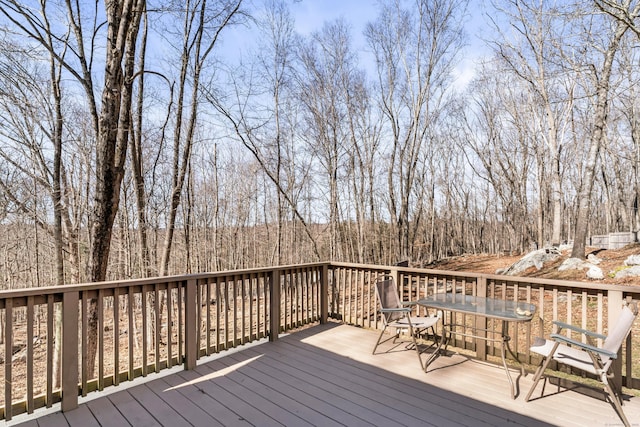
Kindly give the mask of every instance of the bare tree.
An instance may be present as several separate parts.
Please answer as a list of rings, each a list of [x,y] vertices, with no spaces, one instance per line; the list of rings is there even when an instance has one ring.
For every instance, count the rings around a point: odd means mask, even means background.
[[[353,140],[349,125],[350,116],[355,113],[353,102],[357,86],[362,85],[356,63],[357,59],[350,45],[349,29],[345,21],[339,20],[334,23],[326,24],[321,31],[313,34],[300,47],[301,69],[298,76],[300,98],[304,106],[306,131],[303,137],[312,155],[319,160],[325,181],[320,187],[328,188],[329,259],[340,259],[343,239],[339,234],[340,224],[344,218],[341,214],[341,201],[339,183],[344,182],[347,177],[342,171],[347,171],[348,153],[352,146]]]
[[[180,55],[180,67],[175,104],[175,126],[173,136],[173,153],[170,203],[160,268],[160,275],[167,275],[178,210],[186,177],[188,173],[195,133],[198,125],[198,116],[200,108],[200,81],[202,73],[209,57],[212,53],[222,31],[239,12],[243,0],[231,0],[216,2],[212,5],[206,1],[187,2],[186,7],[179,9],[183,12],[182,43],[179,47]]]
[[[546,168],[539,161],[539,169],[543,174],[548,170],[549,176],[552,217],[550,239],[550,243],[555,246],[561,244],[562,206],[562,176],[560,160],[564,127],[562,121],[567,115],[566,108],[572,104],[564,100],[559,79],[565,72],[555,64],[560,63],[557,47],[561,43],[564,18],[556,7],[542,2],[523,0],[510,0],[503,6],[495,6],[508,18],[512,32],[508,34],[501,30],[499,24],[494,25],[501,35],[501,40],[496,42],[494,46],[507,68],[528,85],[534,96],[533,103],[543,109],[539,132],[541,151],[548,152],[549,164]],[[540,230],[539,246],[544,244],[544,231]],[[545,210],[542,205],[539,214],[541,218]],[[539,157],[540,161],[544,162],[544,157]]]
[[[630,27],[624,20],[614,19],[604,20],[600,29],[602,36],[597,39],[602,41],[602,45],[589,47],[595,48],[597,53],[592,58],[588,58],[581,66],[587,69],[590,85],[593,89],[593,106],[592,129],[586,161],[583,168],[581,184],[578,194],[574,240],[571,256],[584,259],[586,242],[588,232],[592,191],[597,171],[596,167],[600,152],[606,138],[606,128],[609,110],[610,92],[610,84],[615,62],[614,60],[622,38]],[[593,25],[598,23],[599,16],[593,15],[587,15],[587,24],[590,26],[585,29],[587,36],[591,35],[591,31],[599,31]],[[640,13],[640,4],[637,4],[631,12],[631,16],[637,17]]]
[[[398,250],[397,257],[405,259],[411,256],[416,230],[421,216],[423,189],[416,187],[418,177],[427,172],[422,161],[429,157],[430,139],[443,105],[450,93],[450,74],[463,42],[462,19],[467,1],[449,0],[416,0],[410,9],[403,8],[403,3],[396,1],[389,5],[384,5],[377,20],[367,26],[366,36],[374,54],[377,66],[377,87],[379,100],[391,143],[387,153],[388,165],[387,183],[391,220],[396,230]]]
[[[0,4],[0,9],[5,17],[14,24],[17,31],[33,40],[50,53],[56,65],[75,78],[84,91],[86,104],[91,115],[96,141],[96,173],[93,208],[90,222],[91,246],[86,270],[88,278],[93,281],[103,281],[106,276],[113,225],[118,208],[131,118],[130,112],[137,36],[140,21],[145,4],[145,0],[121,0],[106,3],[104,14],[106,21],[104,72],[101,102],[97,102],[95,95],[100,89],[93,80],[94,48],[102,27],[97,8],[85,10],[84,4],[68,2],[64,5],[67,15],[67,22],[60,28],[49,27],[50,19],[41,20],[22,2],[3,0]],[[89,355],[88,366],[92,370],[95,364],[97,337],[97,322],[96,301],[91,301],[89,316]],[[57,13],[57,5],[49,5],[43,1],[41,15],[50,16]],[[94,22],[94,27],[89,29],[91,44],[87,47],[87,29],[83,26],[88,22]]]
[[[236,67],[231,66],[227,74],[229,79],[225,89],[209,87],[206,93],[207,98],[233,130],[234,135],[256,160],[269,181],[273,184],[281,200],[278,205],[286,205],[297,222],[301,224],[311,246],[311,253],[318,259],[322,259],[311,227],[298,204],[297,196],[299,192],[295,186],[306,182],[306,174],[296,176],[297,170],[288,171],[284,166],[285,161],[299,169],[308,170],[307,164],[296,164],[295,152],[286,146],[292,143],[292,139],[286,140],[295,127],[285,123],[285,109],[289,109],[289,116],[296,117],[296,109],[289,104],[287,93],[287,83],[291,75],[292,60],[290,51],[293,45],[293,38],[291,16],[282,2],[272,2],[267,5],[266,18],[261,28],[266,45],[259,54],[255,54],[256,61],[242,64]]]
[[[497,220],[503,223],[509,234],[503,241],[508,242],[512,246],[501,248],[511,251],[524,251],[530,238],[529,217],[529,205],[527,195],[529,173],[533,159],[534,137],[527,127],[531,116],[531,100],[527,98],[529,92],[522,89],[522,83],[518,80],[501,75],[494,66],[485,65],[473,83],[474,93],[471,97],[474,103],[472,112],[474,119],[468,118],[466,139],[460,142],[473,151],[480,167],[474,166],[476,174],[489,182],[500,203],[494,207],[498,215]]]
[[[628,123],[630,135],[634,145],[634,149],[628,157],[634,174],[632,185],[634,189],[630,209],[630,226],[632,230],[637,230],[640,225],[640,183],[640,124],[637,111],[637,77],[634,71],[634,65],[638,60],[631,54],[632,49],[627,48],[622,54],[622,72],[626,80],[625,91],[619,94],[622,105],[621,110]],[[640,39],[640,21],[638,23],[640,2],[631,0],[593,0],[596,7],[616,20],[626,24],[635,35],[636,39]]]

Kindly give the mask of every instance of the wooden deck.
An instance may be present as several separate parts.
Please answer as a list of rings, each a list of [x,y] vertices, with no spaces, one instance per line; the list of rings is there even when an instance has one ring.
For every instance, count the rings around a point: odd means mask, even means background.
[[[126,388],[119,386],[95,399],[84,401],[78,409],[64,413],[20,415],[8,424],[31,426],[152,426],[156,425],[173,426],[191,425],[216,426],[329,426],[333,425],[356,426],[450,426],[513,425],[612,426],[621,424],[610,403],[572,391],[557,392],[557,387],[547,385],[546,397],[526,403],[524,397],[531,383],[532,374],[519,379],[520,395],[515,401],[510,399],[507,378],[502,368],[454,354],[438,358],[428,374],[421,371],[414,351],[407,351],[402,347],[388,353],[371,355],[377,332],[344,325],[328,324],[309,328],[281,338],[278,342],[251,346],[202,363],[193,371],[178,371],[163,377],[148,376],[146,382]],[[632,397],[623,405],[631,424],[640,426],[640,397]],[[380,347],[390,349],[391,342]],[[513,369],[514,379],[519,371]]]

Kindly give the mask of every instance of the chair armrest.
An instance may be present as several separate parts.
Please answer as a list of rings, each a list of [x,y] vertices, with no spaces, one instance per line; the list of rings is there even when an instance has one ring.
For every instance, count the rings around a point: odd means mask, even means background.
[[[417,304],[417,302],[415,301],[403,301],[400,303],[404,306],[412,306]]]
[[[617,353],[616,353],[603,349],[587,344],[574,340],[563,335],[556,334],[552,334],[551,338],[557,341],[560,341],[575,347],[591,352],[595,353],[615,359],[617,358]]]
[[[410,313],[411,311],[411,309],[407,307],[403,307],[401,308],[382,308],[380,311],[383,313],[391,313],[395,312],[400,313]]]
[[[552,322],[561,329],[569,329],[576,332],[581,333],[587,336],[599,339],[606,339],[608,336],[601,334],[597,333],[569,324],[559,321],[554,321]]]

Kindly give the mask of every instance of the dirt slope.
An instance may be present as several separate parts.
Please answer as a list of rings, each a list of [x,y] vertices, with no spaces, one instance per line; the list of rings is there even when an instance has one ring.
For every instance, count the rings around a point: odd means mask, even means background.
[[[524,254],[520,256],[474,255],[467,255],[449,258],[431,264],[426,268],[457,271],[467,271],[490,274],[495,274],[496,270],[506,268],[520,259]],[[603,250],[595,248],[587,248],[587,254],[592,253],[603,261],[598,265],[604,273],[605,279],[596,282],[603,283],[634,285],[640,286],[640,278],[614,279],[608,274],[624,266],[624,262],[627,257],[634,254],[640,254],[640,244],[633,244],[617,250]],[[594,281],[586,277],[586,270],[574,270],[559,272],[558,267],[570,256],[570,250],[562,251],[562,256],[554,262],[545,264],[543,268],[539,270],[533,267],[525,271],[521,276],[580,281]]]

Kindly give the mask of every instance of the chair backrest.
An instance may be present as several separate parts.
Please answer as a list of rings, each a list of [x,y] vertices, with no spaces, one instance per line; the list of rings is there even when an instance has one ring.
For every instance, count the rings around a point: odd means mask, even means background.
[[[378,277],[375,284],[376,294],[381,307],[384,309],[393,308],[400,308],[402,306],[394,280],[392,276],[386,274]],[[401,313],[384,313],[385,322],[391,322],[401,318],[405,315]]]
[[[638,312],[637,306],[635,302],[633,302],[624,306],[617,322],[614,327],[609,330],[609,333],[603,344],[603,349],[616,353],[618,352],[623,343],[630,331],[637,316]],[[604,364],[609,362],[609,357],[603,357],[602,360]]]

